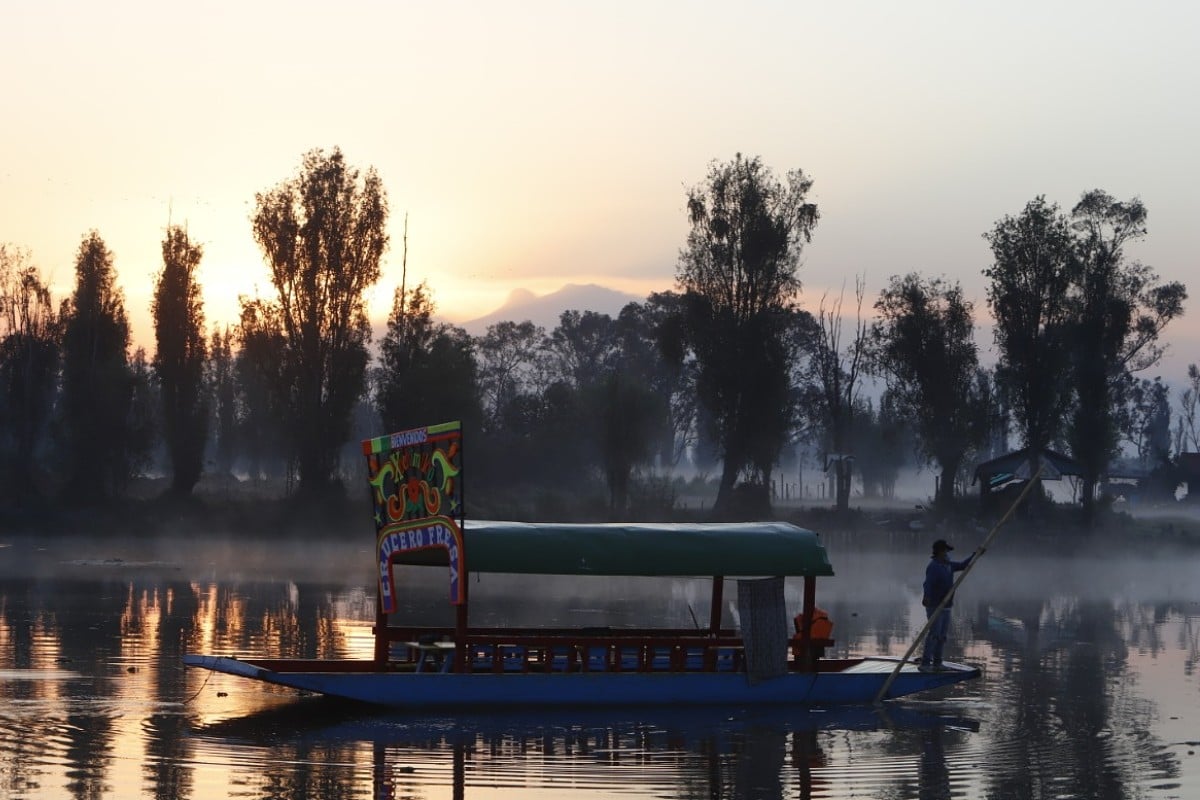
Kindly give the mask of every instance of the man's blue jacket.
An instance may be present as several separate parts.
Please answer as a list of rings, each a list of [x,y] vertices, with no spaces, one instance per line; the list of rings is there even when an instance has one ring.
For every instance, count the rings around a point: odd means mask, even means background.
[[[931,558],[926,570],[925,580],[923,586],[923,606],[931,608],[940,604],[943,598],[950,594],[953,586],[953,572],[962,570],[971,562],[971,556],[960,562],[939,559],[935,556]],[[946,604],[947,609],[953,605],[953,596]]]

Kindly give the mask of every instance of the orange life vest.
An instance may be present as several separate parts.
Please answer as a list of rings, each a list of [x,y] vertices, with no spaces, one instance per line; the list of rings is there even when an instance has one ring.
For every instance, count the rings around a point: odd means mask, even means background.
[[[809,639],[828,639],[832,637],[833,624],[825,610],[814,606]],[[794,618],[795,633],[794,638],[798,639],[803,638],[803,630],[804,614],[802,610]]]

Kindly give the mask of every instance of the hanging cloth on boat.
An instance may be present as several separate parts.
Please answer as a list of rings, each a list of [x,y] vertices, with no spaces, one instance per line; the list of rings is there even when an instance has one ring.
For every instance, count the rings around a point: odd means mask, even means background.
[[[784,597],[784,577],[772,578],[738,580],[738,604],[741,632],[743,641],[748,682],[752,685],[765,680],[787,674],[788,642],[787,616]]]

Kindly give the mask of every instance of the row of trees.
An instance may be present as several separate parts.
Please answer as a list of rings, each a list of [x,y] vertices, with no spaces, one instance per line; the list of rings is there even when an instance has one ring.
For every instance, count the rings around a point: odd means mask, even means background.
[[[1145,236],[1147,212],[1140,200],[1120,202],[1100,190],[1086,193],[1068,215],[1040,197],[1030,202],[1019,216],[1002,219],[988,236],[995,262],[985,273],[991,280],[987,298],[996,321],[996,341],[1000,354],[996,379],[1007,392],[1025,444],[1037,452],[1063,440],[1084,470],[1081,498],[1090,514],[1097,483],[1118,451],[1121,412],[1127,407],[1135,374],[1157,364],[1163,352],[1158,337],[1169,322],[1182,314],[1187,289],[1179,282],[1162,283],[1149,267],[1126,258],[1124,246]]]
[[[437,319],[428,286],[397,287],[384,338],[373,355],[365,302],[388,246],[386,193],[374,169],[360,175],[337,151],[307,153],[296,176],[257,196],[251,224],[276,288],[273,297],[243,298],[238,326],[207,332],[196,272],[204,252],[179,225],[167,229],[154,295],[155,355],[129,351],[129,328],[110,253],[97,232],[86,235],[77,254],[75,294],[56,308],[27,252],[0,249],[0,365],[4,466],[15,500],[53,491],[85,503],[116,496],[156,457],[166,463],[173,493],[189,494],[204,473],[294,478],[300,496],[320,496],[337,483],[347,442],[369,435],[458,417],[471,433],[473,483],[511,487],[551,482],[568,488],[599,477],[607,488],[610,513],[623,514],[643,477],[684,458],[720,464],[715,516],[765,514],[771,474],[797,446],[821,453],[836,478],[835,503],[847,507],[853,470],[869,489],[887,493],[902,450],[912,447],[942,472],[937,500],[949,504],[965,462],[1005,444],[1010,419],[1024,444],[1036,450],[1065,445],[1087,468],[1086,503],[1124,440],[1161,443],[1166,388],[1133,377],[1161,357],[1160,332],[1183,311],[1186,289],[1125,258],[1124,246],[1145,234],[1146,210],[1139,201],[1120,202],[1099,191],[1087,193],[1068,215],[1039,197],[985,235],[993,254],[988,295],[999,362],[993,373],[979,366],[972,305],[956,282],[914,273],[892,278],[866,319],[861,280],[852,316],[843,310],[844,297],[823,297],[814,313],[800,308],[799,260],[819,221],[809,178],[798,169],[779,179],[755,157],[715,163],[686,199],[691,229],[677,264],[678,289],[627,306],[616,319],[591,312],[567,312],[550,334],[528,322],[500,322],[478,339]],[[1178,430],[1194,432],[1199,381],[1193,371]],[[878,376],[886,387],[876,403],[863,396],[864,377]]]
[[[957,283],[914,273],[892,279],[875,304],[876,320],[869,327],[862,314],[863,286],[857,288],[859,311],[849,343],[844,346],[841,297],[829,305],[822,300],[815,318],[796,308],[798,258],[818,219],[817,209],[805,201],[811,183],[801,172],[790,173],[785,184],[775,180],[758,159],[713,165],[706,183],[688,195],[692,228],[676,274],[683,293],[684,340],[699,370],[695,390],[725,465],[716,507],[725,510],[737,476],[761,481],[801,423],[796,411],[807,410],[808,430],[817,432],[837,478],[836,505],[845,509],[849,493],[849,435],[862,404],[858,392],[863,371],[884,379],[887,403],[911,429],[924,456],[941,468],[938,503],[950,503],[963,460],[1001,439],[1010,414],[1023,445],[1037,454],[1064,442],[1084,469],[1081,497],[1090,515],[1098,482],[1119,452],[1123,429],[1140,441],[1137,409],[1146,405],[1149,388],[1133,377],[1161,359],[1160,333],[1182,310],[1187,291],[1181,282],[1162,283],[1149,267],[1125,258],[1125,245],[1145,235],[1146,208],[1139,200],[1120,202],[1100,190],[1086,193],[1068,215],[1040,196],[986,234],[994,262],[985,272],[999,362],[993,375],[980,367],[974,333],[974,310]]]

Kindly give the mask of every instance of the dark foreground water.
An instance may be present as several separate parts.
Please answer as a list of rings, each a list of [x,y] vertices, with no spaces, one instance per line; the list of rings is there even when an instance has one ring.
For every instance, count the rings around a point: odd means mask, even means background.
[[[983,680],[884,707],[828,711],[716,708],[675,711],[649,708],[440,716],[373,713],[180,666],[183,652],[320,657],[368,656],[374,596],[369,548],[190,541],[154,546],[80,542],[52,545],[0,540],[0,798],[603,798],[1200,798],[1200,698],[1194,673],[1200,651],[1200,557],[1187,553],[1046,557],[1034,546],[1000,538],[965,584],[955,608],[951,651],[984,669]],[[707,619],[707,586],[684,581],[536,582],[486,577],[471,588],[476,621],[690,624],[692,614]],[[918,595],[925,549],[870,550],[834,542],[829,545],[838,577],[818,582],[818,599],[835,620],[836,654],[902,654],[924,620]],[[442,579],[409,575],[416,588],[407,601],[413,614],[449,618]],[[959,553],[975,544],[960,535]]]

